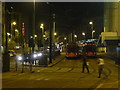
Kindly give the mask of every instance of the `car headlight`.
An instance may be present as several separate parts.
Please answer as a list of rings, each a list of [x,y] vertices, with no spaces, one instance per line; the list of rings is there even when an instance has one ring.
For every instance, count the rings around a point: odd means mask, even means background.
[[[38,56],[42,56],[42,53],[38,53]]]
[[[18,60],[20,60],[21,62],[22,58],[21,55],[20,57],[19,55]]]
[[[34,54],[33,57],[36,58],[37,56],[37,54]]]

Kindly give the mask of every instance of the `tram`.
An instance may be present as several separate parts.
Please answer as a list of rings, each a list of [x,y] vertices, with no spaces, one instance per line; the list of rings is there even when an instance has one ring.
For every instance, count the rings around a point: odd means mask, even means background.
[[[75,58],[79,57],[79,46],[75,43],[70,43],[72,44],[68,44],[66,47],[66,56],[65,54],[66,58]]]
[[[82,52],[87,56],[90,57],[96,57],[97,55],[97,48],[95,44],[86,44],[83,48]]]

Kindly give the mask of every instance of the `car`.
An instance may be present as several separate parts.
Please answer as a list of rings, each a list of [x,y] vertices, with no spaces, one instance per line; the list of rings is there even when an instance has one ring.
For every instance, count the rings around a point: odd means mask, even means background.
[[[20,62],[24,61],[26,65],[27,64],[30,64],[32,61],[32,64],[35,64],[37,60],[38,62],[40,60],[42,55],[44,54],[40,52],[35,52],[33,53],[24,53],[18,56],[17,57],[17,61]]]
[[[21,49],[23,47],[19,46],[15,46],[14,49],[17,50]]]
[[[9,50],[8,52],[10,56],[11,57],[15,57],[16,56],[16,52],[13,50]]]

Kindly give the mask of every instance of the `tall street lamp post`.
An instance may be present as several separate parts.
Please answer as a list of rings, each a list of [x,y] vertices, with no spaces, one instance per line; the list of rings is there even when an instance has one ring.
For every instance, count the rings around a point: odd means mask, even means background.
[[[65,46],[66,48],[67,39],[68,38],[64,37],[65,42]]]
[[[89,23],[91,26],[92,36],[92,40],[93,38],[93,34],[95,31],[93,29],[93,22],[91,20]]]
[[[40,27],[42,30],[42,34],[41,39],[42,37],[42,43],[44,47],[44,36],[43,38],[44,34],[44,24],[41,24]]]
[[[84,36],[84,40],[85,38],[85,33],[83,31],[82,35]]]
[[[14,26],[17,24],[16,21],[13,21],[11,24],[11,30],[13,38],[15,37],[15,33]]]
[[[11,34],[9,33],[7,33],[8,37],[8,41],[10,41]]]
[[[92,33],[92,39],[95,37],[93,36],[95,32],[95,30],[93,30]]]
[[[75,42],[76,42],[77,36],[78,35],[74,35]]]

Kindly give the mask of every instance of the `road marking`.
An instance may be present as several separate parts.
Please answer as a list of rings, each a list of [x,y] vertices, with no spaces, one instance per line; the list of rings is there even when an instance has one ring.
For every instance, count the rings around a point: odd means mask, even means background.
[[[43,80],[50,80],[46,78],[46,79]]]
[[[103,84],[101,84],[96,87],[96,88],[100,88]]]
[[[104,83],[103,85],[103,83],[98,85],[96,88],[100,88],[102,86],[106,84],[112,84],[112,86],[120,81],[115,81],[117,82],[108,83]]]

